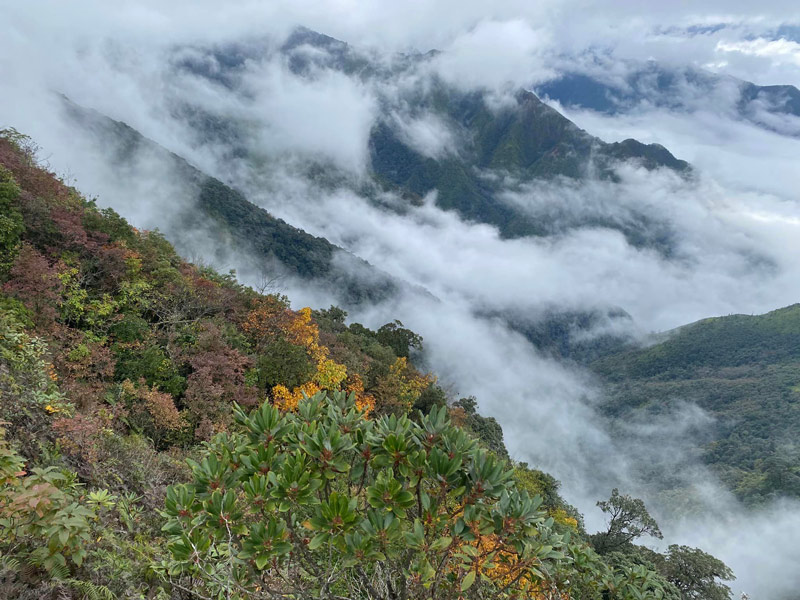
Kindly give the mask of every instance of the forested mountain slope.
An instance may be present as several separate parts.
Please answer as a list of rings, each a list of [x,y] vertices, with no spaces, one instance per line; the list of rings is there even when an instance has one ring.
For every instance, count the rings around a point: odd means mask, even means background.
[[[181,252],[196,253],[198,244],[197,237],[208,237],[210,243],[200,244],[206,252],[215,248],[217,253],[236,252],[248,271],[257,273],[262,270],[275,276],[295,276],[330,288],[342,302],[350,305],[383,300],[397,292],[401,284],[372,266],[321,238],[313,236],[287,223],[248,201],[240,192],[198,170],[181,157],[168,151],[124,123],[116,121],[64,99],[64,109],[70,120],[77,125],[104,154],[112,169],[125,173],[142,156],[150,163],[155,163],[170,185],[180,188],[187,202],[176,201],[162,227],[168,231],[170,240]]]
[[[455,132],[460,145],[448,156],[437,158],[426,156],[403,142],[398,132],[385,122],[379,123],[370,136],[371,167],[378,180],[394,185],[417,199],[436,189],[436,204],[444,209],[457,210],[465,219],[496,225],[504,235],[511,237],[554,233],[554,224],[531,218],[518,208],[497,196],[509,178],[521,184],[536,179],[547,179],[560,176],[578,179],[593,177],[614,178],[614,168],[618,162],[636,161],[649,169],[662,167],[681,172],[689,171],[688,163],[675,158],[668,150],[656,144],[646,145],[632,139],[608,144],[588,134],[529,92],[519,92],[510,104],[499,108],[491,107],[482,92],[465,93],[440,85],[427,97],[420,97],[414,109],[423,112],[428,109],[446,121]]]
[[[697,440],[703,459],[739,497],[752,503],[783,495],[800,496],[800,453],[796,438],[800,425],[800,304],[757,316],[739,315],[706,319],[663,335],[663,339],[646,348],[625,350],[596,360],[591,367],[605,380],[607,395],[603,410],[617,422],[648,414],[650,418],[667,413],[684,402],[697,405],[714,418],[713,425]]]
[[[484,90],[465,90],[442,80],[431,66],[438,52],[375,57],[341,41],[301,27],[276,47],[275,40],[261,39],[205,47],[176,48],[166,69],[190,85],[208,86],[222,100],[212,103],[177,94],[160,100],[194,145],[239,165],[237,186],[262,185],[286,157],[269,147],[274,126],[259,120],[258,97],[263,91],[259,82],[277,70],[286,81],[313,89],[315,80],[339,76],[368,93],[378,105],[365,142],[369,151],[366,177],[355,175],[313,153],[293,155],[292,169],[299,169],[318,189],[344,188],[377,202],[386,191],[400,196],[407,203],[418,204],[426,194],[436,191],[435,203],[443,209],[456,211],[465,220],[497,226],[505,237],[558,234],[564,226],[554,220],[534,216],[505,197],[505,191],[523,189],[527,183],[558,178],[616,180],[616,167],[629,161],[649,169],[666,168],[688,177],[690,166],[658,144],[644,144],[632,139],[608,144],[587,133],[531,93],[521,89],[499,99]],[[644,209],[628,222],[594,217],[569,226],[602,226],[620,230],[637,247],[653,243],[652,229],[659,229]],[[426,142],[416,138],[415,131],[430,128]],[[380,206],[402,210],[403,203]],[[246,114],[242,107],[255,108],[253,114]],[[433,134],[436,148],[427,147]]]

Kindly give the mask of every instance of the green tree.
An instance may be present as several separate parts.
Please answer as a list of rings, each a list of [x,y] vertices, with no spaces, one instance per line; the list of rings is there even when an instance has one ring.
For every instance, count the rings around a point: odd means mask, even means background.
[[[404,328],[401,321],[396,320],[380,327],[377,332],[376,337],[379,343],[392,349],[398,357],[409,357],[411,348],[421,350],[423,341],[421,336],[408,329]]]
[[[465,418],[465,425],[491,450],[495,452],[499,456],[503,458],[510,458],[504,443],[502,427],[493,417],[484,417],[477,412],[477,399],[471,395],[470,397],[462,398],[452,404],[453,406],[464,410]]]
[[[656,566],[666,579],[678,588],[683,600],[729,600],[731,589],[719,580],[733,580],[734,576],[731,570],[720,560],[702,550],[681,545],[670,545],[666,556],[656,562]]]
[[[643,501],[628,495],[620,494],[618,489],[614,488],[608,501],[597,501],[597,506],[605,513],[609,515],[608,530],[591,535],[592,543],[597,552],[601,554],[623,549],[637,539],[643,536],[651,536],[659,539],[663,537],[658,525],[648,512]]]
[[[20,191],[11,173],[0,164],[0,282],[4,279],[15,259],[18,249],[21,235],[24,230],[23,220],[14,203]]]
[[[305,348],[291,343],[282,338],[278,338],[268,345],[257,358],[256,362],[258,386],[262,390],[268,390],[277,385],[283,385],[291,389],[311,380],[315,372],[315,366],[312,362]]]

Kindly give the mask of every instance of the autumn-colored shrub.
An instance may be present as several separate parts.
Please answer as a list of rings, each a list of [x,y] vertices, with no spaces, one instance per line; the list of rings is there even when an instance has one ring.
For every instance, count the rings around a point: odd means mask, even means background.
[[[20,300],[30,311],[37,326],[44,328],[51,328],[58,315],[58,308],[63,288],[63,283],[59,277],[60,273],[59,265],[54,264],[28,243],[23,243],[11,268],[8,281],[2,287],[3,292]]]
[[[204,323],[200,327],[195,343],[187,351],[189,364],[193,370],[187,379],[187,386],[184,398],[184,403],[190,414],[196,419],[204,417],[216,424],[222,424],[229,418],[234,401],[246,405],[253,405],[258,397],[254,387],[248,383],[246,375],[253,364],[251,359],[226,343],[220,329],[211,323]]]
[[[377,421],[367,420],[354,407],[354,395],[320,393],[299,403],[296,413],[282,412],[266,404],[249,414],[237,412],[238,431],[214,437],[203,460],[193,463],[193,483],[169,488],[166,505],[173,561],[167,572],[180,581],[189,581],[206,595],[236,598],[270,598],[279,593],[308,597],[368,597],[441,598],[482,597],[490,591],[497,597],[510,597],[556,583],[555,573],[569,565],[567,538],[550,531],[551,521],[538,510],[541,500],[518,494],[509,484],[512,473],[446,420],[444,409],[421,418],[418,425],[405,417],[385,417]],[[480,545],[484,536],[494,536],[491,547]]]
[[[26,471],[21,457],[14,452],[4,438],[4,430],[0,426],[0,558],[13,557],[18,569],[24,563],[44,570],[56,577],[64,577],[69,573],[70,565],[80,566],[87,555],[86,544],[89,538],[89,519],[93,512],[78,501],[80,486],[72,474],[52,468]]]

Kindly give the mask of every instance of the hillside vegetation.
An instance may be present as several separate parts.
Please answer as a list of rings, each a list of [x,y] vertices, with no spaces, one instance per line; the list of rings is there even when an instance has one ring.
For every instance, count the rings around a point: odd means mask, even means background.
[[[21,599],[270,599],[557,598],[674,599],[695,597],[703,589],[727,598],[727,588],[716,580],[732,577],[723,564],[700,551],[672,545],[664,556],[631,544],[642,535],[661,536],[641,502],[616,493],[600,507],[611,515],[608,531],[587,537],[578,514],[559,497],[557,481],[545,474],[505,460],[500,426],[476,413],[474,398],[449,403],[433,377],[412,366],[422,338],[393,321],[375,331],[347,320],[340,308],[292,310],[285,296],[258,294],[229,276],[184,262],[158,232],[137,231],[111,210],[101,209],[36,164],[31,141],[13,131],[3,131],[0,143],[0,597]],[[688,560],[695,566],[690,575],[675,568]]]
[[[595,361],[592,366],[606,380],[608,396],[605,406],[606,413],[623,421],[643,412],[653,415],[665,412],[683,402],[695,403],[715,419],[711,440],[700,440],[702,456],[738,496],[752,503],[783,495],[800,496],[800,450],[797,446],[796,433],[800,427],[800,303],[759,316],[739,315],[706,319],[671,332],[662,341],[646,348],[623,351]]]

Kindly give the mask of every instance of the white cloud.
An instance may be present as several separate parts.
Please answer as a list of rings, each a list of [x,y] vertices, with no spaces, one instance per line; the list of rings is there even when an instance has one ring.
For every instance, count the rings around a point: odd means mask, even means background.
[[[550,33],[544,28],[536,29],[524,20],[484,21],[453,40],[435,60],[433,66],[441,77],[450,84],[463,89],[487,88],[493,90],[524,86],[552,75],[552,71],[545,66],[541,54],[550,47]]]
[[[800,43],[781,38],[776,40],[758,38],[753,40],[744,40],[731,42],[723,41],[718,42],[715,49],[719,52],[724,52],[728,53],[732,52],[762,57],[766,57],[776,62],[787,62],[796,66],[800,66]]]
[[[257,69],[247,74],[247,84],[255,96],[249,104],[249,115],[264,123],[258,144],[271,153],[289,152],[313,156],[336,163],[343,168],[361,173],[367,168],[367,150],[369,133],[376,116],[376,102],[371,92],[356,80],[339,73],[328,71],[311,80],[297,78],[280,65],[272,63],[261,69]]]
[[[434,158],[441,158],[449,154],[457,153],[457,136],[442,118],[431,113],[427,113],[417,116],[413,116],[395,113],[394,123],[398,128],[401,137],[405,143],[424,155]]]

